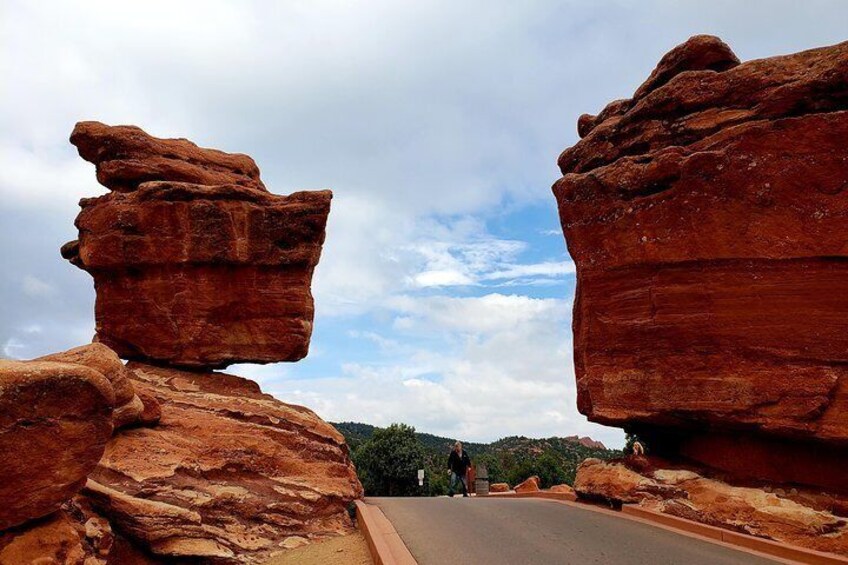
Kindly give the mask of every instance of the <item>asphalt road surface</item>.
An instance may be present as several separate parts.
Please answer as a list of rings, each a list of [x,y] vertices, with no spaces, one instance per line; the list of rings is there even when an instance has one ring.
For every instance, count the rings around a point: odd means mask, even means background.
[[[767,564],[774,565],[774,561],[634,521],[590,510],[541,499],[444,498],[370,498],[366,501],[381,508],[420,565],[470,565],[474,564],[497,565],[607,564],[640,565],[679,564],[684,565]]]

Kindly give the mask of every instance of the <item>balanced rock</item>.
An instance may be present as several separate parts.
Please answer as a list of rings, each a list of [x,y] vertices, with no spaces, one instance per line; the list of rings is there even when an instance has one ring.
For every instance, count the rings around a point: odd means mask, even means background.
[[[137,395],[129,378],[129,371],[118,357],[115,352],[99,342],[88,345],[77,347],[67,351],[48,355],[40,358],[35,361],[51,361],[68,363],[86,366],[96,370],[110,381],[115,395],[115,402],[112,418],[115,429],[132,424],[148,424],[155,423],[155,418],[144,418],[145,405],[141,398]],[[155,399],[149,400],[148,413],[155,413],[157,409],[154,405]]]
[[[115,396],[109,381],[100,373],[85,366],[43,361],[24,362],[0,361],[0,453],[2,457],[0,468],[0,531],[46,515],[56,510],[85,484],[87,475],[95,468],[113,431],[112,412]]]
[[[693,434],[706,433],[719,453],[722,442],[778,440],[775,459],[735,471],[757,478],[815,482],[822,476],[822,486],[838,486],[834,466],[823,476],[814,469],[821,458],[841,465],[843,489],[848,452],[848,143],[848,42],[795,54],[741,63],[719,39],[699,35],[667,55],[633,99],[613,102],[596,117],[581,118],[581,140],[558,157],[563,176],[553,187],[568,248],[577,266],[577,290],[574,311],[574,345],[579,409],[593,421],[638,431],[653,449],[662,446],[717,467],[733,465],[690,443]]]
[[[332,194],[328,191],[298,192],[288,196],[271,195],[258,181],[258,171],[250,158],[201,149],[184,140],[156,140],[137,128],[84,122],[76,127],[70,141],[78,146],[81,156],[97,164],[99,179],[115,191],[97,198],[83,199],[76,222],[80,238],[63,246],[61,255],[93,276],[97,293],[95,311],[97,340],[115,350],[121,358],[154,361],[159,364],[197,368],[215,368],[238,362],[264,363],[301,360],[308,352],[314,309],[310,287],[312,275],[320,256]],[[186,174],[183,163],[193,172]]]
[[[580,497],[592,499],[600,498],[614,502],[631,503],[672,515],[756,536],[826,552],[848,555],[848,518],[834,513],[839,509],[834,505],[827,507],[816,499],[815,493],[799,492],[795,489],[768,489],[745,486],[734,486],[720,480],[705,477],[690,469],[666,469],[659,465],[638,461],[632,466],[630,460],[618,461],[603,461],[588,458],[578,468],[574,487]]]
[[[515,486],[513,490],[516,492],[535,492],[540,490],[539,481],[539,476],[532,476],[527,479],[521,483]]]
[[[183,371],[130,363],[134,385],[139,394],[155,397],[161,409],[161,420],[156,428],[137,427],[124,430],[110,440],[83,493],[96,509],[135,544],[164,559],[190,558],[222,563],[263,563],[293,535],[310,540],[349,531],[348,504],[363,494],[342,435],[306,408],[285,404],[261,392],[256,383],[232,375]]]

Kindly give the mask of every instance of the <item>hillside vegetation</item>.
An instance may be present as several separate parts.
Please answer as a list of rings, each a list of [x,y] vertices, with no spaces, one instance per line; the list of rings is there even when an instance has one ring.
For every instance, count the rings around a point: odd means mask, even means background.
[[[397,423],[384,429],[359,422],[332,423],[345,437],[367,496],[436,496],[448,493],[447,458],[455,439],[419,432],[409,426]],[[512,486],[532,475],[539,475],[543,489],[561,483],[572,484],[577,467],[585,458],[611,459],[622,455],[622,451],[607,449],[599,442],[575,436],[537,439],[511,435],[491,443],[462,442],[474,464],[485,463],[489,474],[490,482],[505,482]],[[423,487],[418,486],[416,473],[419,468],[425,468],[425,483]]]

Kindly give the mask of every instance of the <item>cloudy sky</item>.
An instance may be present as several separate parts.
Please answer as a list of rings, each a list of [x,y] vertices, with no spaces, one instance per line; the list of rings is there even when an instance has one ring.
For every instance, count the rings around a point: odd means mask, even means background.
[[[159,137],[187,137],[202,145],[253,155],[270,190],[283,194],[297,189],[332,188],[335,192],[324,253],[314,281],[317,312],[310,356],[298,364],[232,367],[231,372],[254,378],[279,399],[308,405],[329,421],[352,420],[381,425],[403,420],[423,431],[472,440],[492,440],[505,435],[586,435],[621,446],[622,432],[588,423],[576,410],[570,325],[575,272],[564,245],[549,185],[559,176],[554,162],[560,151],[576,141],[576,119],[583,112],[596,112],[610,100],[630,96],[664,53],[696,32],[718,34],[745,60],[845,41],[848,1],[481,1],[261,2],[208,0],[32,2],[3,0],[0,15],[2,30],[0,140],[0,356],[27,358],[89,342],[93,333],[93,286],[90,277],[59,258],[59,245],[76,237],[73,223],[79,198],[103,193],[90,166],[66,140],[76,120],[93,119],[112,124],[136,124]]]

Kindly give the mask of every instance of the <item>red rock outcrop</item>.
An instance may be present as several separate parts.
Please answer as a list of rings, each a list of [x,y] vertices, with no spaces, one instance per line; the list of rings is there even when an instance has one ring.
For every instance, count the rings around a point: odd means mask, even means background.
[[[319,260],[332,195],[330,191],[299,192],[286,196],[271,195],[260,182],[258,169],[250,158],[198,148],[186,140],[158,140],[130,126],[111,127],[93,122],[81,122],[70,137],[82,157],[97,164],[99,180],[114,191],[102,197],[83,199],[77,221],[79,240],[63,245],[62,255],[93,276],[97,294],[95,311],[97,340],[115,350],[121,357],[183,367],[216,368],[237,362],[262,363],[299,360],[307,354],[314,311],[310,287],[313,271]]]
[[[521,483],[515,486],[513,490],[516,492],[535,492],[540,490],[539,481],[539,476],[532,476],[527,479]]]
[[[210,186],[221,185],[237,185],[266,191],[257,165],[248,155],[232,154],[213,149],[201,148],[187,139],[160,139],[151,136],[136,126],[110,126],[94,121],[77,122],[69,141],[78,148],[80,156],[96,166],[97,180],[112,191],[125,192],[136,190],[141,184],[151,181],[170,181],[191,183]]]
[[[67,363],[86,366],[96,370],[110,381],[115,395],[114,408],[112,415],[113,425],[115,429],[128,425],[136,424],[151,425],[157,421],[156,414],[158,409],[155,405],[155,399],[148,400],[147,414],[145,417],[145,404],[135,392],[134,388],[129,378],[130,373],[114,351],[102,344],[94,343],[62,352],[40,357],[35,361],[50,361]]]
[[[347,532],[350,526],[346,505],[363,494],[342,435],[306,408],[285,404],[262,392],[253,381],[225,374],[188,372],[130,363],[133,385],[140,394],[155,397],[162,411],[158,427],[124,429],[110,440],[103,456],[82,493],[128,540],[165,559],[200,558],[205,562],[262,563],[270,554],[284,549],[287,538],[313,539]]]
[[[573,487],[567,484],[559,484],[551,486],[549,490],[552,492],[566,494],[570,494],[572,495],[576,493]]]
[[[98,559],[98,551],[86,542],[84,527],[63,511],[53,513],[41,520],[29,524],[25,527],[0,532],[0,562],[4,565],[58,564],[65,565],[102,565],[107,561]],[[108,556],[108,550],[103,552]]]
[[[580,121],[581,140],[558,158],[563,177],[553,187],[569,250],[577,266],[577,292],[574,310],[574,342],[579,408],[591,421],[626,427],[645,436],[651,449],[663,444],[678,454],[722,468],[735,464],[719,454],[735,449],[739,443],[775,442],[772,458],[735,462],[738,474],[847,489],[844,472],[848,461],[848,173],[848,43],[741,64],[719,39],[698,35],[669,53],[632,99],[613,102],[597,116],[583,116]],[[821,477],[815,468],[823,457],[830,471]]]
[[[0,361],[0,453],[2,457],[0,468],[0,531],[42,517],[55,511],[85,484],[87,475],[95,468],[112,433],[112,409],[115,397],[110,383],[103,375],[88,367],[63,363],[41,361],[35,362]]]
[[[582,445],[585,447],[596,449],[607,449],[606,447],[602,442],[594,440],[588,436],[580,437],[576,435],[571,436],[566,436],[565,440],[566,439],[573,441]]]
[[[579,466],[574,486],[580,497],[600,498],[619,503],[633,503],[665,513],[748,534],[821,551],[848,555],[848,517],[838,514],[844,507],[824,504],[813,495],[780,489],[734,486],[720,480],[705,477],[691,470],[661,468],[667,464],[661,461],[657,466],[647,459],[612,462],[588,459]]]

